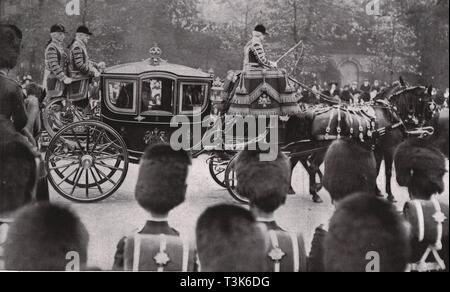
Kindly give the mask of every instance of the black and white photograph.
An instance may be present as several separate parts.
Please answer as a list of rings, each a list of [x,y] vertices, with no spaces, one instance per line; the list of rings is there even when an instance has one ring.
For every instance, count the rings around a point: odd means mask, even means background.
[[[172,288],[275,288],[278,273],[418,273],[449,272],[449,0],[30,0],[0,0],[0,272],[153,272],[175,275]]]

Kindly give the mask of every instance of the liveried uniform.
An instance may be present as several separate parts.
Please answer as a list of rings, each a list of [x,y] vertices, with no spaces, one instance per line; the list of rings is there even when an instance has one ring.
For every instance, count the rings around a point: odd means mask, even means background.
[[[2,72],[0,72],[0,119],[11,120],[16,130],[20,131],[25,128],[28,120],[25,108],[24,101],[24,96],[23,91],[19,83],[9,78]]]
[[[194,271],[196,265],[194,248],[189,242],[182,239],[178,231],[170,227],[167,221],[162,222],[148,221],[144,228],[139,232],[124,238],[120,241],[118,245],[113,269],[117,271],[145,271],[162,272],[166,271],[173,272],[190,272]]]
[[[64,47],[62,42],[60,42],[53,40],[47,47],[45,51],[45,64],[44,83],[44,87],[47,91],[50,97],[58,97],[62,95],[64,90],[64,79],[67,78],[68,70],[68,64],[69,60],[68,55]]]
[[[73,43],[70,48],[70,73],[72,78],[89,77],[94,77],[94,71],[98,68],[98,64],[90,60],[87,50],[86,45],[81,41],[76,39]]]
[[[258,39],[253,39],[249,42],[248,42],[244,49],[244,55],[245,53],[244,62],[244,70],[249,70],[259,68],[264,68],[271,67],[266,55],[263,44]]]

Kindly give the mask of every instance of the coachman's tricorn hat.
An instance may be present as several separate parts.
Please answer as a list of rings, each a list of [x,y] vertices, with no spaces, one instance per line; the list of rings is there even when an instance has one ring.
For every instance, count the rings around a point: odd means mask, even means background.
[[[66,33],[66,30],[64,26],[60,24],[56,24],[52,26],[50,30],[51,33]]]
[[[254,31],[262,33],[264,35],[268,35],[266,27],[263,25],[260,24],[256,26],[254,30]]]
[[[89,28],[83,25],[79,27],[78,27],[77,31],[75,32],[80,33],[86,34],[91,36],[92,35],[94,34],[89,30]]]

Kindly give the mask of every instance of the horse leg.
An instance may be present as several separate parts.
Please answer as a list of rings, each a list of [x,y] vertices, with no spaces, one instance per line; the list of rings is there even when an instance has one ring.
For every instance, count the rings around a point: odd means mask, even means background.
[[[320,169],[320,165],[322,164],[324,155],[320,155],[314,154],[311,159],[311,163],[309,167],[310,181],[310,193],[314,202],[319,204],[324,202],[321,198],[318,193],[322,187],[322,182],[318,183],[316,182],[316,178],[317,174],[321,172]]]
[[[377,171],[377,175],[379,175],[381,169],[381,165],[383,160],[383,154],[381,151],[377,150],[375,150],[374,153],[376,159]],[[377,184],[376,186],[376,191],[375,189],[376,196],[385,198],[384,197],[384,196],[381,192]]]
[[[392,172],[394,151],[388,151],[390,152],[385,154],[385,174],[386,180],[385,185],[386,183],[386,192],[388,195],[388,200],[393,203],[397,202],[392,192],[391,186]]]
[[[292,179],[294,170],[297,165],[299,161],[299,159],[297,158],[292,158],[290,159],[291,165],[291,174],[290,183],[291,181],[290,187],[288,193],[288,195],[295,195],[296,193],[292,185]]]

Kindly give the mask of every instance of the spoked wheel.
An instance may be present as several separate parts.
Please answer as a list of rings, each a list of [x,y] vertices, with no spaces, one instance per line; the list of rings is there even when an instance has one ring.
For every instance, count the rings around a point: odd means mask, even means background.
[[[60,130],[66,126],[75,122],[83,121],[89,118],[85,114],[85,109],[62,97],[51,100],[46,106],[43,111],[43,121],[44,127],[50,137],[54,137]]]
[[[54,189],[62,196],[67,199],[77,202],[84,203],[91,203],[103,200],[114,194],[120,187],[124,181],[128,171],[129,159],[126,145],[121,136],[112,128],[98,121],[85,121],[75,123],[65,127],[55,135],[49,145],[46,156],[46,166],[49,176],[49,180]]]
[[[237,187],[237,183],[235,167],[236,162],[238,154],[236,154],[230,161],[225,172],[225,181],[226,187],[229,193],[234,199],[243,204],[249,204],[249,200],[239,194],[236,188]]]
[[[225,173],[228,165],[234,154],[224,153],[216,154],[215,152],[209,159],[209,170],[212,177],[216,183],[220,186],[224,188],[228,188],[225,182]]]

